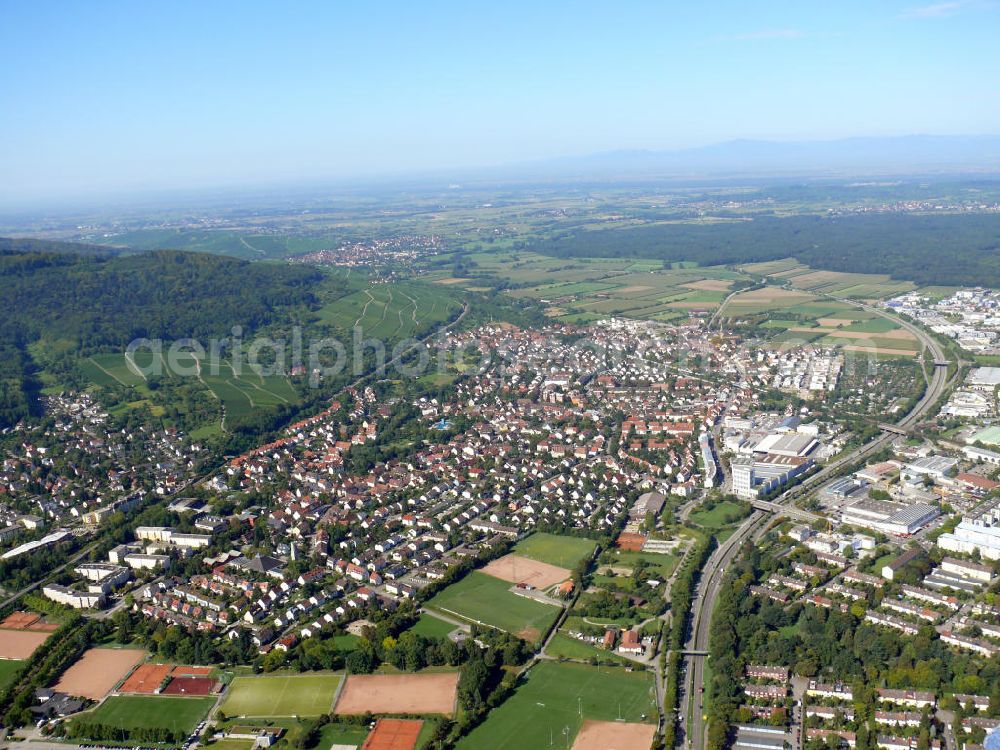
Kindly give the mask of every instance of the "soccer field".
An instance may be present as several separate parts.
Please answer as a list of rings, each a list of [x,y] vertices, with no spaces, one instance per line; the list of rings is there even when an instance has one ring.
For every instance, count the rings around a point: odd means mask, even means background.
[[[215,702],[215,698],[200,698],[153,696],[111,696],[92,713],[82,715],[81,720],[89,724],[98,723],[119,727],[126,730],[150,728],[166,728],[175,732],[190,733],[209,711]]]
[[[593,553],[596,543],[592,540],[581,538],[555,535],[546,533],[535,533],[519,542],[513,549],[514,553],[531,559],[572,570],[577,563]]]
[[[628,672],[623,668],[597,667],[572,663],[541,662],[532,668],[527,679],[506,702],[491,712],[487,720],[457,744],[457,750],[545,750],[551,747],[565,747],[570,745],[586,719],[606,721],[655,722],[657,717],[651,672]]]
[[[485,623],[533,642],[540,638],[548,629],[558,616],[559,607],[514,594],[509,591],[512,584],[477,571],[471,573],[461,580],[440,592],[427,603],[428,607],[438,609],[446,614],[457,615],[472,621]]]
[[[317,716],[331,711],[335,695],[343,676],[338,674],[309,674],[305,675],[290,675],[242,677],[235,678],[229,688],[220,710],[228,716],[260,717]]]

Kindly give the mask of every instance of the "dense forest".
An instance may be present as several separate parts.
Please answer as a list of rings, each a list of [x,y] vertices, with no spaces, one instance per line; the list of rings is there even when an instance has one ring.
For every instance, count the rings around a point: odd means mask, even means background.
[[[135,339],[143,337],[165,339],[225,337],[239,324],[246,335],[313,305],[315,289],[320,282],[331,283],[318,271],[309,267],[248,262],[226,257],[166,250],[132,255],[115,255],[91,246],[28,240],[0,240],[0,346],[0,429],[35,411],[34,396],[39,386],[33,373],[40,363],[33,362],[28,347],[42,341],[46,356],[45,367],[55,371],[71,369],[79,356],[101,351],[120,351]]]
[[[846,272],[890,273],[893,277],[923,285],[982,285],[1000,288],[1000,214],[935,215],[912,216],[893,213],[831,217],[804,215],[787,217],[763,216],[750,220],[700,224],[692,223],[658,224],[587,231],[579,230],[526,240],[523,248],[558,257],[629,257],[698,262],[703,265],[743,263],[793,257],[814,268]]]

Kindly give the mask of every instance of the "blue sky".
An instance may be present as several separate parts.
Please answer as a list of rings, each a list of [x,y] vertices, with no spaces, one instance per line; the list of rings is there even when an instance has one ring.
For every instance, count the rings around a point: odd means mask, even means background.
[[[236,185],[346,178],[506,163],[619,149],[673,149],[739,138],[820,139],[862,135],[999,133],[1000,0],[946,0],[942,2],[514,2],[236,2],[86,3],[4,0],[0,9],[0,200],[95,195],[108,191]]]

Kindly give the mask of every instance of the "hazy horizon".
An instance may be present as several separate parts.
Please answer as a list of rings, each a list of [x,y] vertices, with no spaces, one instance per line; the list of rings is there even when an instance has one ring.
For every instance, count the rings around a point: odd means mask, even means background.
[[[905,135],[983,135],[1000,133],[1000,99],[988,90],[1000,71],[1000,60],[993,52],[998,9],[993,1],[957,0],[934,3],[888,2],[873,8],[861,2],[810,8],[722,3],[707,9],[640,3],[612,8],[599,3],[471,7],[447,2],[430,7],[393,3],[368,8],[306,3],[282,10],[260,3],[64,6],[10,1],[0,9],[1,37],[9,63],[0,74],[0,93],[9,115],[0,124],[1,205],[42,204],[125,194],[374,179],[454,172],[619,151],[672,151],[745,139],[785,142]]]

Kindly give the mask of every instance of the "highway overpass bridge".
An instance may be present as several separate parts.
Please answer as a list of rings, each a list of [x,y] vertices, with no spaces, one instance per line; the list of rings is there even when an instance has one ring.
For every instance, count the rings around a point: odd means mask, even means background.
[[[752,506],[756,509],[785,515],[794,519],[810,523],[820,520],[825,520],[824,517],[792,506],[757,499],[751,501]]]

